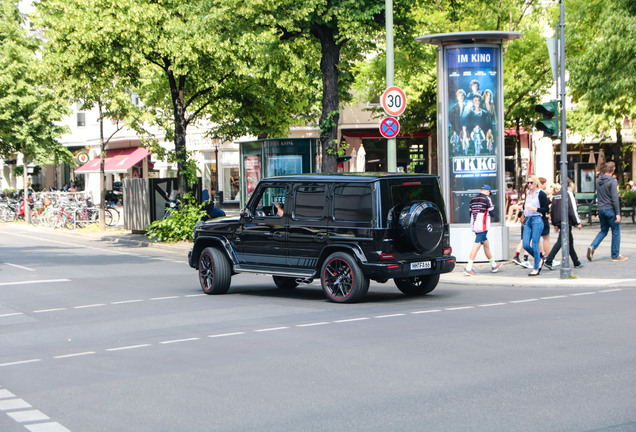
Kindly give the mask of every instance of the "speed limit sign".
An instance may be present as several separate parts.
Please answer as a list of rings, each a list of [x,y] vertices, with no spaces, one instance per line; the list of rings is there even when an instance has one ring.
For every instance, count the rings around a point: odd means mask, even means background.
[[[402,114],[405,110],[406,106],[406,97],[404,91],[400,88],[396,86],[391,86],[386,89],[383,94],[381,100],[382,106],[386,113],[391,116],[398,116]]]

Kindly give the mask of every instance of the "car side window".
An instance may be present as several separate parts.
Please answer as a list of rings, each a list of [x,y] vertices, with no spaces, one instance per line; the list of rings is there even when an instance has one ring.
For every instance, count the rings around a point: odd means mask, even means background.
[[[367,222],[372,220],[372,191],[370,187],[366,186],[350,186],[344,185],[334,187],[334,219],[342,221],[363,222]]]
[[[319,219],[324,217],[325,201],[325,188],[322,184],[317,186],[301,186],[296,188],[294,193],[295,201],[295,205],[293,215],[295,219]]]
[[[283,213],[284,203],[285,203],[286,189],[283,187],[266,187],[261,190],[257,204],[255,208],[255,215],[262,217],[281,217]]]

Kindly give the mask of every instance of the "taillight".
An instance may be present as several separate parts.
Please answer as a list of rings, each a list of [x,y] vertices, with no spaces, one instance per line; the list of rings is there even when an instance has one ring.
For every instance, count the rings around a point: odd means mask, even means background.
[[[406,186],[417,185],[421,185],[421,182],[405,182],[401,185]]]
[[[445,247],[443,250],[443,255],[451,255],[452,252],[452,248],[450,247]]]
[[[383,260],[391,260],[395,259],[395,255],[392,253],[380,253],[380,259]]]

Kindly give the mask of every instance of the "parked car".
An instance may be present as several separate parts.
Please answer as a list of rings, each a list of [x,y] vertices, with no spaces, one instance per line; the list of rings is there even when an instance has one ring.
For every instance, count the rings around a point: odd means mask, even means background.
[[[206,294],[223,294],[229,291],[232,276],[242,273],[270,274],[278,288],[289,289],[320,278],[325,297],[334,302],[354,302],[362,300],[368,291],[370,280],[384,283],[393,278],[398,289],[408,295],[421,295],[429,293],[437,286],[440,274],[453,271],[456,259],[451,254],[449,227],[437,176],[417,174],[343,173],[281,176],[264,179],[259,182],[240,216],[201,223],[194,229],[194,245],[188,256],[190,266],[198,271],[200,285]]]

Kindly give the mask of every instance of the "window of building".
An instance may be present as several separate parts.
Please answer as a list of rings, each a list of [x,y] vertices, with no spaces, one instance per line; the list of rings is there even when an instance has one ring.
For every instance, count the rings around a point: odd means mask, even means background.
[[[82,127],[86,126],[86,120],[85,113],[83,112],[77,112],[76,116],[77,124],[78,127]]]

